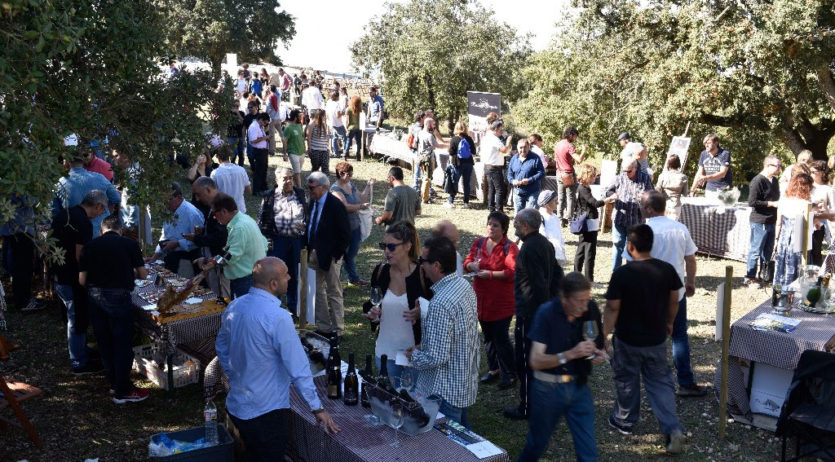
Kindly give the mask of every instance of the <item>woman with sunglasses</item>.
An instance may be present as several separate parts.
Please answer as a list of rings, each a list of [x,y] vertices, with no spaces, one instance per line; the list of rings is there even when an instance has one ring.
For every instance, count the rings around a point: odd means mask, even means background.
[[[487,217],[487,236],[475,240],[468,255],[463,264],[465,271],[475,275],[473,287],[477,297],[477,312],[484,338],[489,370],[481,379],[481,383],[485,384],[493,382],[501,376],[500,389],[510,388],[515,382],[514,354],[508,333],[510,323],[515,311],[514,287],[515,261],[519,251],[517,245],[508,239],[509,218],[501,211],[493,211]]]
[[[418,298],[430,299],[433,295],[429,289],[431,283],[423,275],[417,262],[421,246],[414,225],[404,221],[399,221],[388,228],[380,245],[386,259],[373,270],[371,282],[372,287],[379,287],[383,296],[380,308],[373,308],[364,316],[379,324],[379,333],[375,348],[376,363],[379,370],[381,356],[386,353],[388,373],[391,378],[398,377],[404,373],[404,368],[395,364],[396,354],[421,343],[420,309],[416,308]]]
[[[361,279],[356,268],[356,257],[361,239],[359,210],[367,209],[370,205],[366,201],[375,181],[373,178],[369,179],[361,195],[352,181],[353,168],[348,162],[340,162],[336,167],[337,180],[331,187],[330,192],[344,204],[348,213],[349,222],[351,230],[351,239],[345,257],[345,267],[348,277],[348,286],[367,286],[368,282]]]

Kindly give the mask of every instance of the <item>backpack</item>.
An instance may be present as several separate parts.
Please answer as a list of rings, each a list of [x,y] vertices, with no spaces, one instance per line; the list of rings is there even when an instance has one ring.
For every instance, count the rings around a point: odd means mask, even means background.
[[[416,145],[416,140],[414,134],[410,132],[406,140],[406,143],[410,150],[415,150],[417,146]]]
[[[461,159],[468,159],[472,157],[472,153],[471,149],[470,144],[465,138],[461,138],[461,139],[458,145],[457,156]]]

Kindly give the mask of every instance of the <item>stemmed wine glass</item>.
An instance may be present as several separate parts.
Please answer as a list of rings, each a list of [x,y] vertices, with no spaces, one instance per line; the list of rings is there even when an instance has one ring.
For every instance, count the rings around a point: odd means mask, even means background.
[[[599,332],[597,323],[594,321],[585,321],[583,325],[583,336],[586,340],[594,342],[597,337]],[[594,359],[596,355],[593,353],[585,359],[589,360]]]
[[[370,290],[370,300],[372,304],[375,308],[379,308],[382,301],[382,292],[379,286],[373,286]]]
[[[399,380],[401,390],[405,390],[408,392],[412,389],[412,374],[409,368],[404,368],[400,377],[400,382]]]
[[[395,431],[395,440],[389,445],[394,448],[398,448],[402,446],[402,445],[399,439],[399,429],[403,425],[404,419],[404,410],[402,405],[397,399],[391,400],[391,417],[390,424],[394,427]]]

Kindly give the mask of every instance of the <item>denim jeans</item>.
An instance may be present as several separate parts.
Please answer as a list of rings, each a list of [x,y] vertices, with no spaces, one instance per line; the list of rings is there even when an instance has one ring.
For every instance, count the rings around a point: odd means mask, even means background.
[[[246,143],[246,155],[248,159],[250,167],[254,168],[255,164],[254,149],[248,140]]]
[[[757,268],[766,265],[770,261],[774,245],[775,235],[775,224],[750,223],[750,249],[747,263],[746,274],[746,278],[753,279],[757,277]]]
[[[413,165],[413,187],[420,195],[420,190],[422,182],[423,172],[421,168],[419,163],[415,162]]]
[[[443,413],[447,418],[455,421],[459,423],[466,428],[470,430],[470,426],[467,415],[467,408],[462,408],[450,405],[446,400],[442,398],[440,407],[439,412]]]
[[[236,163],[240,166],[244,166],[244,157],[243,138],[239,137],[228,137],[227,140],[228,144],[232,149],[232,155],[231,162]]]
[[[343,155],[347,158],[349,154],[351,146],[353,140],[355,140],[356,148],[356,158],[359,159],[361,155],[361,143],[362,135],[360,129],[354,129],[349,131],[347,137],[347,141],[344,146]]]
[[[461,163],[457,170],[459,174],[455,179],[455,191],[457,192],[450,195],[450,203],[453,202],[458,190],[458,185],[459,177],[463,182],[463,203],[468,205],[471,193],[471,180],[474,169],[474,165],[467,163]]]
[[[547,448],[554,429],[560,417],[564,415],[573,439],[577,461],[596,461],[598,457],[594,425],[594,407],[590,388],[586,385],[579,385],[575,382],[563,383],[550,383],[534,379],[531,386],[531,407],[529,417],[529,429],[526,443],[518,459],[519,462],[528,461],[537,461]]]
[[[230,279],[230,290],[232,294],[232,299],[237,298],[242,296],[248,293],[250,288],[251,288],[253,279],[251,273],[250,275],[235,279]]]
[[[300,255],[302,244],[302,237],[279,237],[273,239],[273,246],[268,255],[279,258],[287,265],[290,278],[287,288],[286,302],[285,306],[291,314],[298,315],[298,298],[299,272]]]
[[[287,443],[289,432],[289,409],[277,409],[248,420],[240,419],[230,413],[229,416],[243,439],[246,449],[243,460],[250,462],[260,462],[283,461]]]
[[[89,288],[89,304],[91,321],[100,350],[102,362],[107,372],[108,378],[116,396],[124,396],[130,393],[133,387],[130,378],[133,361],[133,354],[132,345],[134,332],[131,293],[126,289],[111,289]]]
[[[360,277],[357,271],[356,262],[356,257],[358,252],[361,239],[361,228],[357,228],[351,231],[351,236],[344,260],[345,264],[343,265],[347,273],[348,281],[354,283],[360,280]]]
[[[528,195],[520,193],[520,192],[517,188],[514,192],[514,209],[517,213],[521,210],[525,208],[531,208],[536,209],[536,204],[538,193]]]
[[[672,372],[667,360],[666,341],[651,347],[638,347],[629,345],[614,337],[614,353],[611,363],[614,375],[616,395],[613,418],[617,423],[630,428],[638,421],[640,406],[640,389],[642,377],[648,397],[650,406],[658,421],[663,434],[669,435],[676,430],[683,430],[677,415]]]
[[[347,145],[346,146],[347,139],[347,134],[346,129],[343,125],[339,127],[333,127],[333,133],[331,142],[332,144],[332,151],[333,155],[338,157],[340,151],[339,148],[340,141],[344,149]],[[347,156],[347,150],[343,154]]]
[[[687,298],[683,296],[679,303],[678,311],[674,320],[673,329],[671,337],[673,358],[679,385],[685,387],[691,386],[695,384],[694,375],[691,368],[690,361],[690,350],[687,331]]]
[[[613,254],[612,271],[613,271],[622,265],[623,257],[622,257],[626,244],[628,231],[627,228],[621,225],[613,224],[612,229]]]
[[[88,363],[87,340],[86,333],[76,333],[76,309],[74,297],[74,287],[71,285],[55,284],[55,290],[67,309],[67,340],[70,360],[73,369],[84,367]]]

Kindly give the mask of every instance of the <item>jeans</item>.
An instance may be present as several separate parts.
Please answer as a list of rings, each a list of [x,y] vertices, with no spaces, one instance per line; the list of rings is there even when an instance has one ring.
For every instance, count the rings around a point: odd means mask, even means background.
[[[746,274],[746,278],[753,279],[757,277],[757,268],[767,265],[770,260],[774,246],[775,234],[775,224],[750,223],[750,249],[747,263]]]
[[[423,171],[419,162],[414,162],[413,165],[413,187],[420,195],[420,190],[422,183]]]
[[[504,178],[501,167],[495,166],[491,167],[486,167],[485,171],[488,188],[488,207],[490,211],[497,210],[502,211],[505,196],[504,183]]]
[[[558,187],[557,191],[558,195],[558,205],[557,212],[562,219],[569,219],[573,217],[576,205],[577,189],[578,187],[576,177],[574,175],[574,184],[570,186],[565,186],[562,180],[562,176],[558,171],[557,179]]]
[[[519,190],[517,189],[514,194],[514,209],[517,213],[521,210],[525,208],[531,208],[536,209],[536,203],[538,196],[538,192],[530,195],[521,194]]]
[[[253,151],[254,149],[251,144],[247,140],[246,147],[246,155],[248,159],[250,167],[254,169],[255,164],[255,160]]]
[[[679,302],[678,312],[674,320],[673,329],[671,337],[672,343],[672,352],[678,383],[681,387],[688,387],[695,384],[694,377],[690,363],[690,350],[687,331],[687,298],[683,296]]]
[[[584,232],[579,235],[577,248],[574,261],[574,271],[578,272],[583,271],[586,278],[593,283],[594,279],[594,267],[596,256],[596,251],[598,231]]]
[[[397,365],[395,359],[391,359],[387,358],[387,371],[389,378],[393,381],[397,377],[399,377],[405,373],[412,375],[412,386],[416,384],[418,373],[414,368]],[[379,372],[381,365],[381,357],[375,356],[376,366]]]
[[[302,236],[297,237],[279,237],[273,239],[273,246],[268,255],[279,258],[287,265],[290,278],[287,288],[286,303],[286,307],[290,313],[298,315],[298,300],[299,272],[300,255],[302,244]]]
[[[240,419],[230,413],[229,416],[237,429],[246,446],[246,450],[243,460],[250,462],[264,462],[283,461],[289,433],[289,409],[277,409],[251,419],[245,420]]]
[[[126,289],[113,289],[89,288],[89,295],[90,317],[99,347],[103,365],[106,369],[108,378],[116,396],[124,396],[130,393],[133,387],[130,378],[133,361],[133,354],[132,345],[134,332],[131,293]]]
[[[360,277],[357,271],[356,262],[356,256],[358,252],[361,239],[361,230],[359,227],[351,231],[351,236],[344,260],[344,267],[347,273],[348,281],[354,283],[360,280]]]
[[[519,379],[519,388],[520,402],[518,409],[523,415],[527,415],[529,411],[529,406],[530,386],[532,379],[532,371],[530,368],[528,359],[531,346],[531,341],[528,337],[533,319],[517,318],[514,333],[515,349],[515,363],[517,376]]]
[[[228,144],[232,149],[232,158],[230,159],[232,163],[236,163],[236,158],[239,166],[244,166],[244,155],[243,138],[239,137],[228,137],[227,140]]]
[[[237,298],[242,296],[248,293],[250,288],[251,288],[253,279],[251,273],[250,275],[235,279],[230,279],[230,290],[232,294],[232,299]]]
[[[462,408],[453,406],[449,404],[446,400],[442,398],[440,407],[439,412],[443,413],[447,418],[455,421],[459,423],[467,429],[470,429],[470,426],[467,415],[467,408]]]
[[[474,165],[467,163],[461,163],[457,169],[457,174],[454,178],[455,188],[454,192],[449,196],[449,202],[453,204],[453,202],[458,190],[459,179],[463,180],[463,203],[468,205],[471,193],[471,180],[474,169]]]
[[[254,164],[252,167],[252,188],[254,193],[257,194],[262,192],[268,189],[267,180],[268,149],[252,148]]]
[[[480,321],[482,331],[487,355],[488,366],[490,371],[500,370],[503,377],[515,377],[514,350],[509,339],[509,327],[512,316],[507,318],[493,321]]]
[[[67,309],[67,340],[70,360],[73,369],[84,367],[88,363],[87,341],[86,332],[76,333],[76,309],[82,309],[76,305],[74,290],[84,290],[80,286],[76,287],[72,285],[56,284],[55,290]]]
[[[616,224],[613,223],[612,230],[613,254],[612,271],[618,268],[622,265],[622,257],[626,244],[628,231],[625,226]]]
[[[342,146],[346,147],[347,138],[347,134],[346,129],[343,125],[339,127],[333,127],[332,144],[332,152],[334,156],[338,156],[340,151],[339,148],[339,144],[341,141]],[[347,156],[347,150],[343,154]]]
[[[560,417],[564,415],[574,443],[577,461],[596,461],[598,457],[594,426],[594,405],[590,389],[587,384],[579,385],[575,382],[563,383],[550,383],[534,379],[531,388],[531,400],[533,404],[530,411],[527,441],[518,459],[519,462],[528,461],[536,462],[546,450],[553,431]]]
[[[614,337],[614,352],[611,363],[616,387],[616,397],[613,418],[617,423],[630,428],[638,421],[640,406],[640,383],[642,377],[652,411],[658,420],[663,434],[669,435],[676,430],[683,430],[676,413],[676,405],[672,372],[667,360],[666,341],[654,346],[644,347],[631,346]]]
[[[356,148],[356,157],[359,161],[361,154],[360,155],[361,145],[361,137],[362,135],[360,129],[353,129],[348,132],[347,136],[347,140],[345,144],[343,153],[346,159],[349,154],[352,142],[352,140],[355,140]]]

